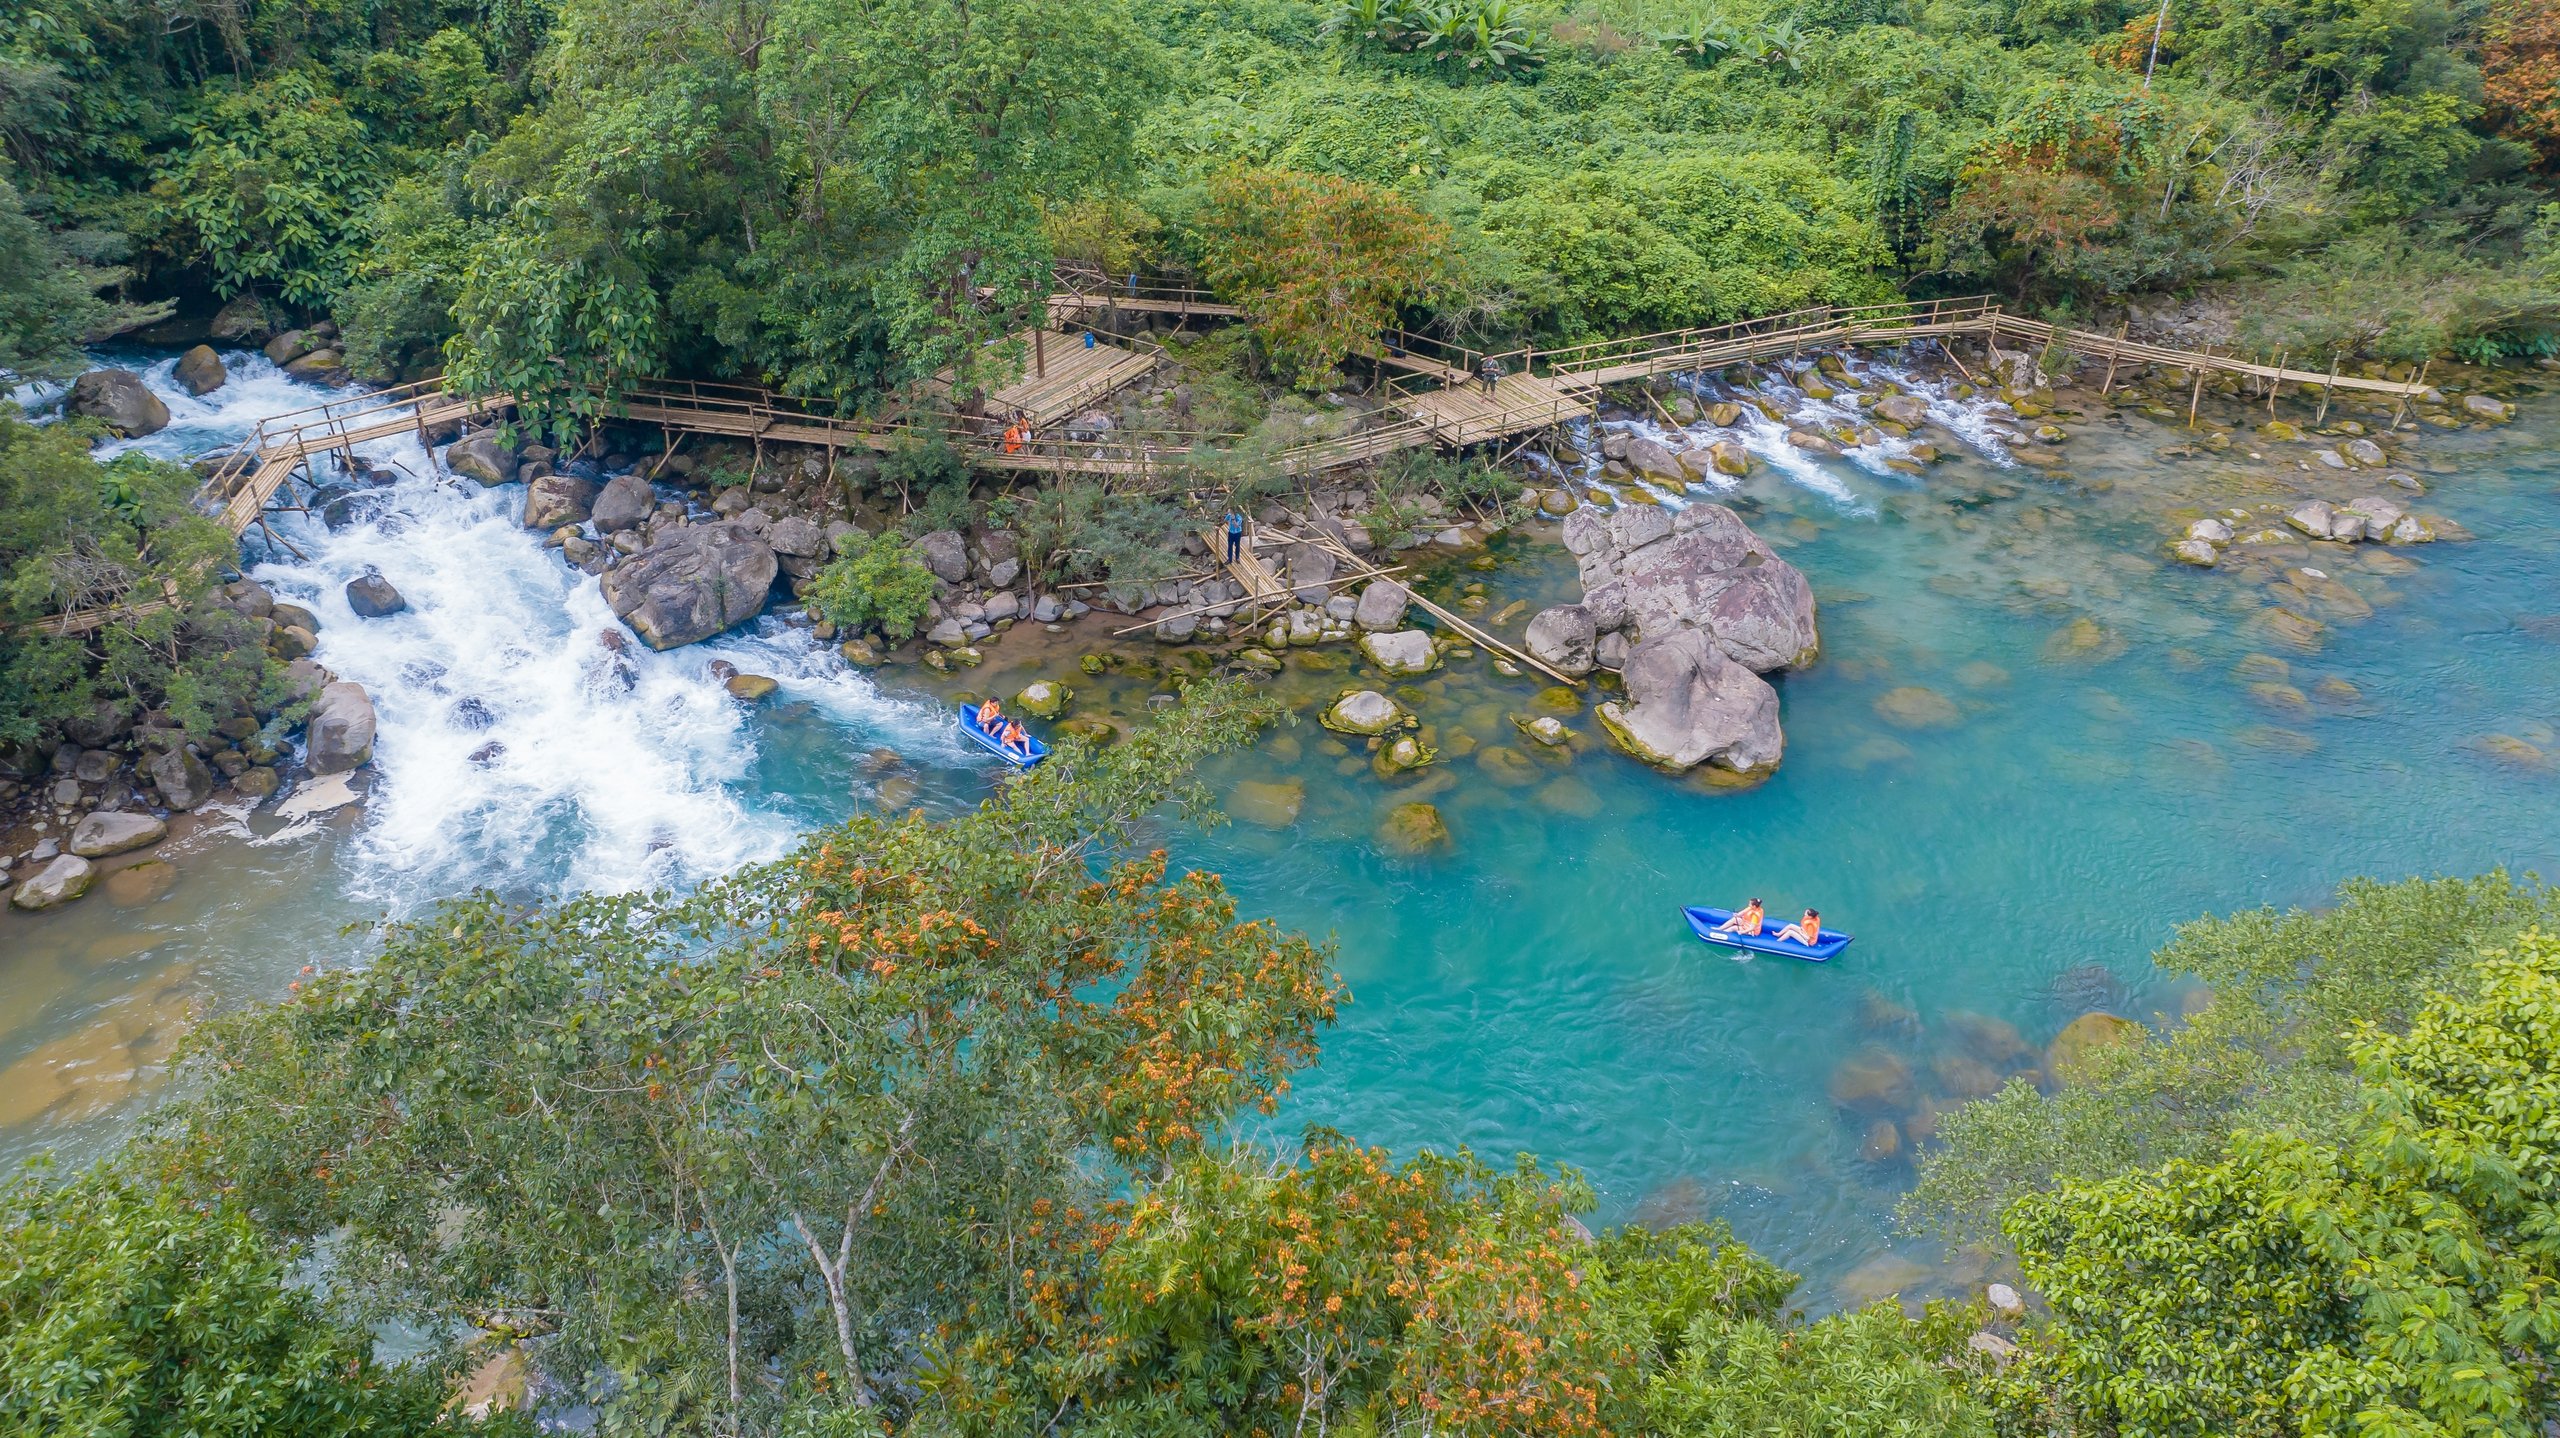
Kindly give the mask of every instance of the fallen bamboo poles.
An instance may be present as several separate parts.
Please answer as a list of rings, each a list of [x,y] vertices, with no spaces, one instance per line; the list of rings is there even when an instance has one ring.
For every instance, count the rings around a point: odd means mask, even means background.
[[[1533,668],[1564,685],[1578,689],[1584,684],[1582,680],[1561,673],[1538,659],[1482,631],[1415,591],[1408,584],[1406,591],[1409,599],[1438,621],[1480,646]],[[1351,552],[1347,546],[1320,525],[1308,525],[1316,534],[1311,542],[1353,565],[1359,572],[1354,578],[1389,578],[1389,571],[1370,565]]]

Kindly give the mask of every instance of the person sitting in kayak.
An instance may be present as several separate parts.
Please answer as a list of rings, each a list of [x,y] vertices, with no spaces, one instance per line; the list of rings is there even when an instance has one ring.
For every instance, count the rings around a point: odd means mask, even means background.
[[[1757,936],[1762,932],[1764,921],[1764,909],[1761,900],[1755,897],[1721,924],[1717,926],[1717,932],[1727,932],[1747,936]]]
[[[1782,928],[1776,936],[1781,941],[1793,940],[1809,948],[1818,946],[1821,940],[1821,929],[1818,911],[1808,908],[1800,921]]]
[[[1007,720],[1001,738],[1001,746],[1007,750],[1018,753],[1028,758],[1030,752],[1030,742],[1027,733],[1017,721]]]
[[[975,712],[975,723],[981,731],[991,734],[997,733],[997,724],[1002,718],[1000,702],[991,696],[979,706]]]

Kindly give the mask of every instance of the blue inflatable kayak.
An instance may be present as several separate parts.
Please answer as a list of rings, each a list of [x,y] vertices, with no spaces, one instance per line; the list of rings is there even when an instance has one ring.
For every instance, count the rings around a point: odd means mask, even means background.
[[[1026,741],[1029,746],[1029,754],[1006,748],[999,737],[983,730],[976,721],[975,706],[961,705],[959,711],[960,728],[965,735],[1003,760],[1017,768],[1028,769],[1045,759],[1049,753],[1048,747],[1026,732]]]
[[[1686,907],[1683,912],[1694,932],[1703,940],[1710,943],[1815,962],[1824,962],[1837,955],[1850,944],[1853,936],[1826,928],[1821,931],[1819,944],[1809,945],[1792,940],[1781,940],[1775,936],[1789,921],[1772,916],[1764,921],[1762,934],[1746,935],[1718,930],[1717,926],[1730,919],[1732,911],[1707,907]]]

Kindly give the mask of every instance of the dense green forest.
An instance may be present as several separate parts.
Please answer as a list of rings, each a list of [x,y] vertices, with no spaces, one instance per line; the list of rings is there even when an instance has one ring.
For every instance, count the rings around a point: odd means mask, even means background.
[[[1206,804],[1178,776],[1275,716],[1243,686],[1208,682],[1115,748],[1065,747],[1033,777],[965,816],[859,817],[694,895],[452,900],[296,983],[287,1000],[215,1019],[191,1042],[194,1083],[111,1168],[23,1179],[0,1200],[0,1417],[14,1432],[388,1434],[455,1431],[432,1400],[468,1374],[478,1397],[592,1408],[604,1433],[1771,1435],[2538,1434],[2560,1410],[2548,1360],[2560,1343],[2560,943],[2544,933],[2560,898],[2507,878],[2350,885],[2336,910],[2199,920],[2161,959],[2217,985],[2195,1024],[2094,1049],[2042,1093],[2023,1082],[1953,1115],[1914,1202],[1914,1221],[2003,1237],[2036,1304],[1875,1305],[1810,1320],[1793,1306],[1796,1280],[1710,1224],[1588,1233],[1592,1191],[1570,1170],[1427,1152],[1400,1159],[1321,1129],[1276,1148],[1244,1126],[1287,1092],[1347,997],[1325,946],[1239,914],[1214,875],[1170,873],[1143,833],[1164,802]],[[378,1364],[360,1335],[390,1319],[416,1358]]]
[[[1277,232],[1344,231],[1400,263],[1373,299],[1450,336],[1559,338],[1724,320],[1811,303],[1981,290],[2085,316],[2181,296],[2210,312],[2206,338],[2267,351],[2545,353],[2560,314],[2548,172],[2560,158],[2560,8],[2542,0],[1849,0],[1521,4],[1508,0],[1250,0],[1240,4],[907,0],[29,0],[0,18],[0,273],[53,276],[42,303],[0,302],[8,368],[26,372],[102,319],[78,292],[97,284],[126,300],[254,296],[341,319],[359,371],[385,375],[445,363],[470,382],[515,388],[666,372],[761,379],[804,394],[856,398],[974,351],[1046,291],[1051,259],[1239,278],[1237,250]],[[1313,378],[1283,325],[1264,336],[1298,378]],[[1263,211],[1218,196],[1257,175]]]

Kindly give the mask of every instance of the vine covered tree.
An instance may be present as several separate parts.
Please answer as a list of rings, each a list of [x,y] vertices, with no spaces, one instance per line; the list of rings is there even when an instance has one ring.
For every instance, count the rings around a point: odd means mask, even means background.
[[[1342,178],[1266,168],[1236,168],[1221,173],[1211,182],[1209,203],[1195,220],[1206,278],[1250,314],[1273,366],[1295,385],[1321,388],[1340,360],[1376,342],[1404,304],[1429,297],[1449,275],[1450,228],[1392,191]]]

